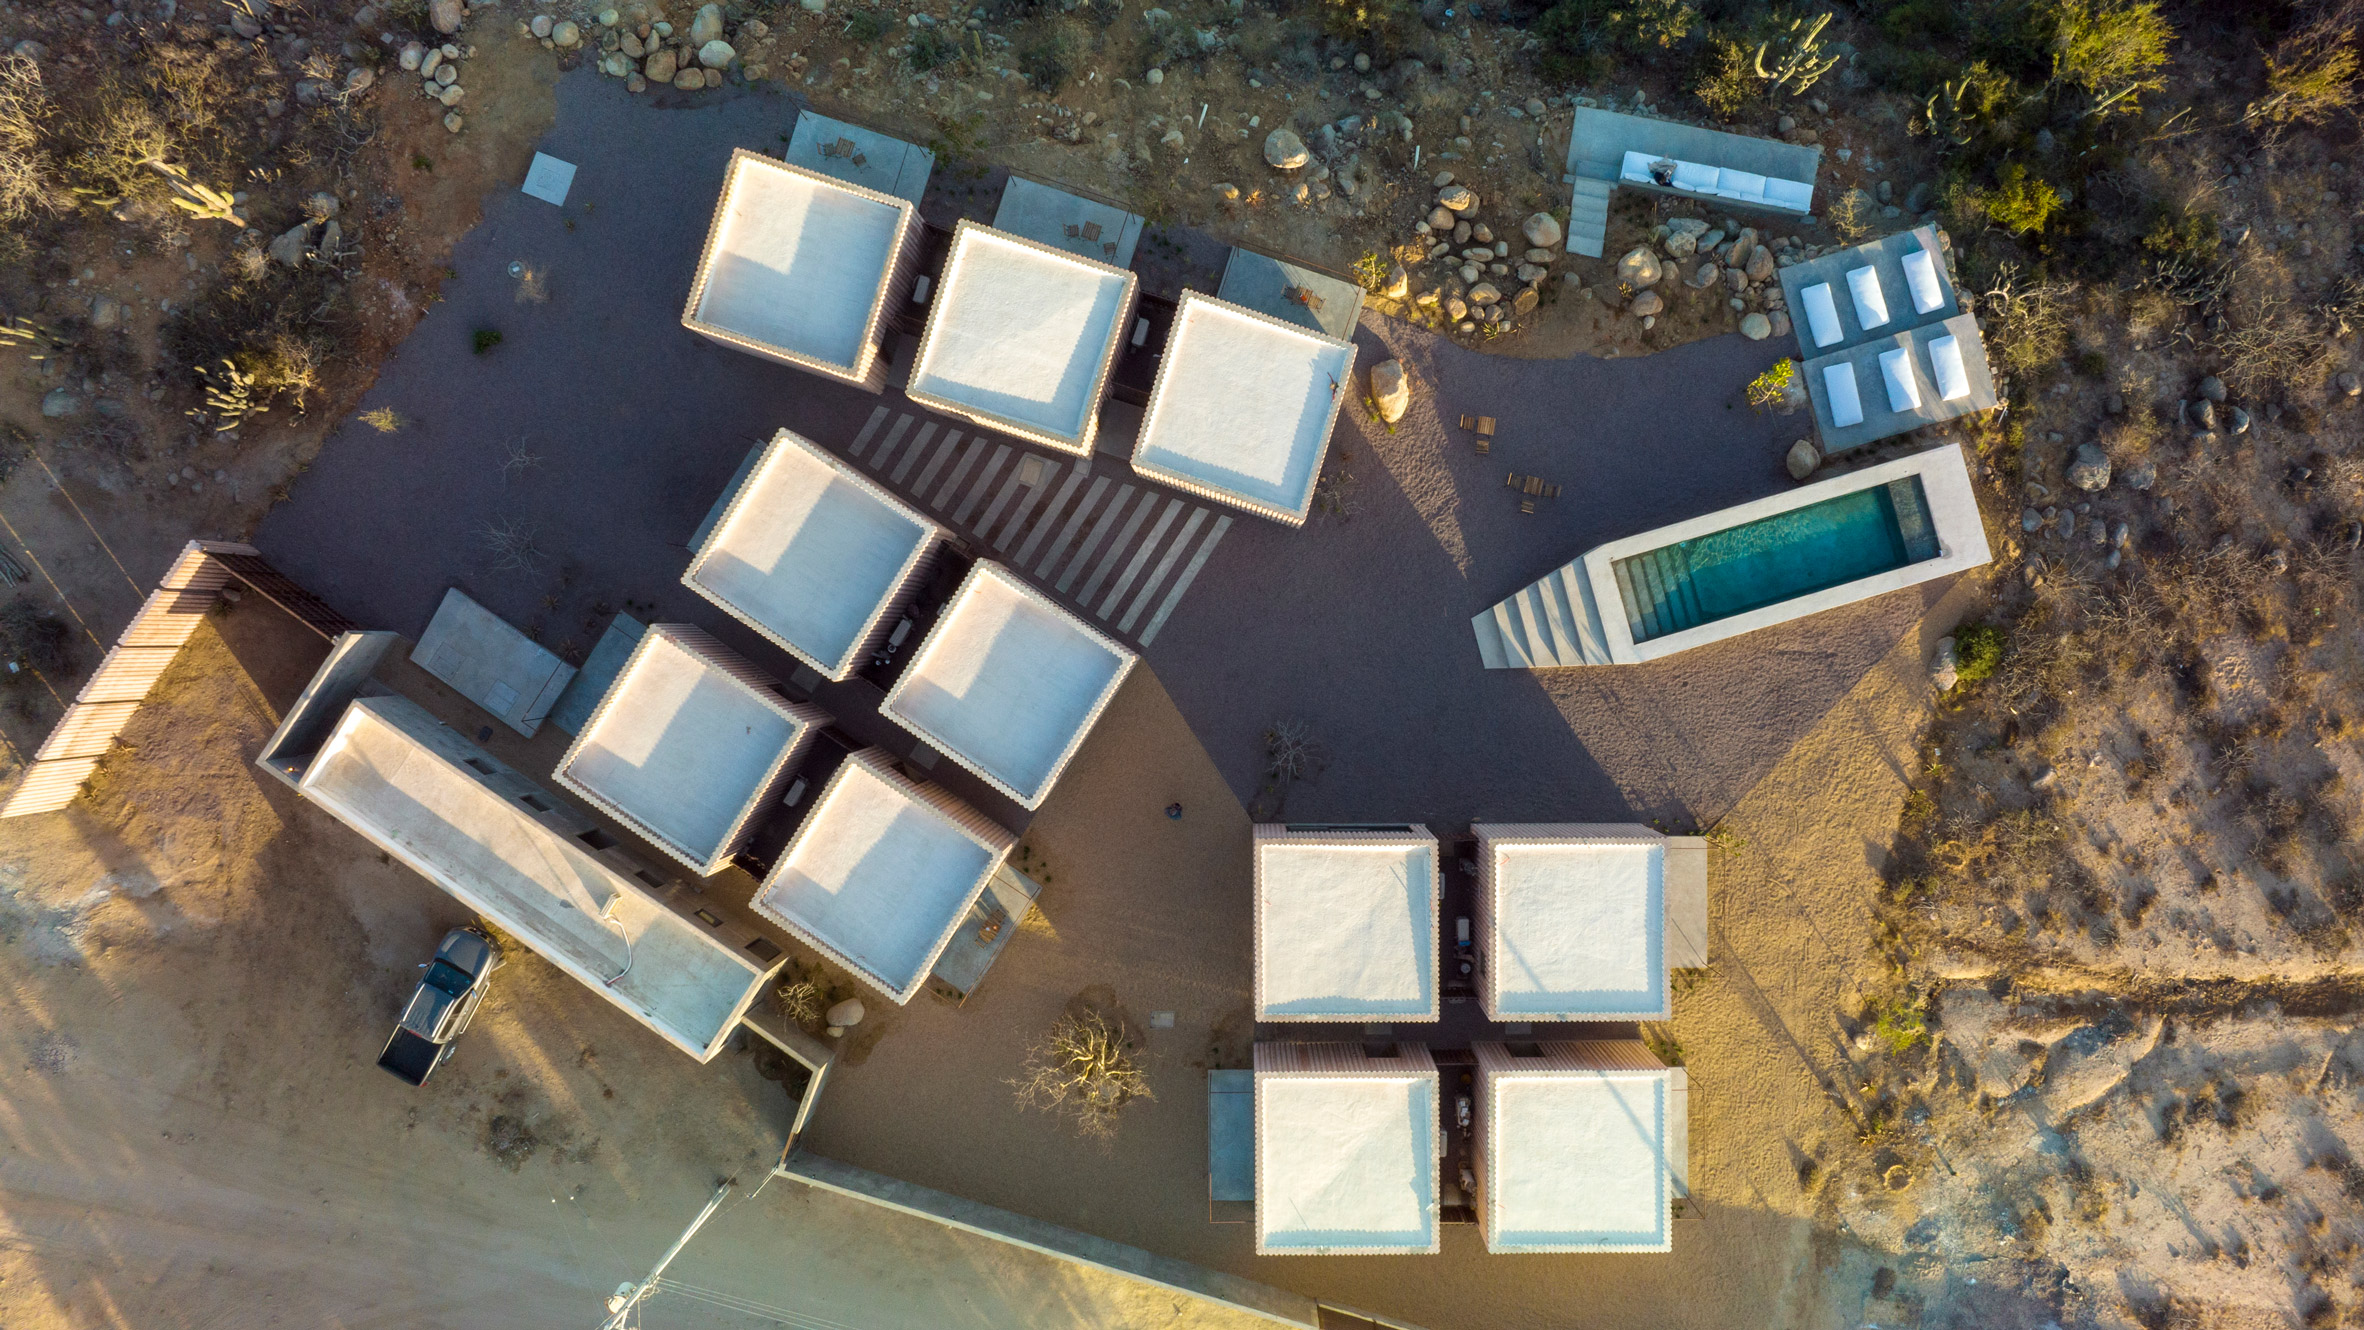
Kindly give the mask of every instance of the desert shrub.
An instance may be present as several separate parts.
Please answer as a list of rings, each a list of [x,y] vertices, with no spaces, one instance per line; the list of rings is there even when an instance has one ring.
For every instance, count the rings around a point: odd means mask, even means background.
[[[1531,32],[1542,48],[1539,64],[1548,78],[1580,79],[1604,72],[1613,53],[1644,55],[1665,51],[1685,41],[1702,22],[1699,11],[1685,0],[1559,0],[1536,23]]]
[[[75,644],[72,627],[38,598],[22,594],[0,608],[0,648],[9,658],[46,675],[70,675],[75,665]]]
[[[1712,44],[1703,63],[1701,77],[1693,86],[1694,95],[1714,114],[1726,121],[1735,119],[1756,100],[1761,90],[1761,81],[1754,76],[1749,53],[1735,41],[1719,40]]]
[[[2159,89],[2168,46],[2175,34],[2152,0],[2042,0],[2037,16],[2050,35],[2053,82],[2082,90],[2093,99],[2093,113],[2136,112],[2139,93]]]
[[[55,204],[53,169],[44,144],[42,125],[52,111],[38,65],[27,57],[0,55],[0,227],[16,228],[37,212],[49,211]]]
[[[1876,1011],[1872,1027],[1873,1034],[1892,1053],[1899,1055],[1909,1052],[1927,1039],[1926,1002],[1906,995],[1901,995],[1881,1003]]]
[[[964,53],[959,34],[935,27],[917,29],[906,47],[906,59],[912,71],[923,73],[958,60]]]
[[[2296,125],[2320,124],[2353,107],[2364,94],[2364,81],[2360,81],[2356,34],[2364,28],[2364,0],[2315,0],[2298,5],[2297,21],[2266,55],[2267,95],[2249,106],[2244,119],[2273,131]]]
[[[2042,230],[2060,204],[2060,196],[2053,186],[2029,170],[2023,163],[2012,161],[2004,164],[1997,173],[1996,185],[1978,193],[1977,203],[1989,221],[2015,234],[2026,235]]]
[[[1383,54],[1393,53],[1419,25],[1419,9],[1409,0],[1317,0],[1317,11],[1325,29],[1335,36],[1351,41],[1369,43]],[[1188,31],[1179,24],[1174,25],[1186,35]]]
[[[496,329],[485,327],[479,327],[473,331],[471,338],[473,354],[483,355],[500,345],[504,336]]]
[[[781,1014],[792,1023],[802,1027],[817,1027],[825,1016],[827,993],[821,986],[810,979],[800,977],[781,984],[775,994]]]
[[[1972,623],[1958,628],[1954,634],[1956,647],[1958,680],[1963,683],[1976,682],[1990,677],[2001,662],[2006,648],[2007,634],[2001,626],[1984,623]]]
[[[2181,261],[2203,265],[2214,261],[2221,241],[2219,221],[2214,213],[2179,208],[2154,200],[2150,221],[2143,234],[2141,245],[2157,262]]]
[[[1746,399],[1753,408],[1760,411],[1770,410],[1786,404],[1791,387],[1796,381],[1796,363],[1786,357],[1747,384],[1745,392]]]
[[[856,10],[849,13],[841,29],[841,35],[858,44],[867,45],[875,42],[887,32],[889,27],[887,20],[877,13],[869,10]]]
[[[1047,95],[1057,95],[1072,76],[1072,48],[1063,33],[1049,33],[1019,49],[1015,65],[1031,86]]]
[[[1048,1033],[1025,1051],[1020,1076],[1009,1081],[1021,1106],[1037,1109],[1070,1119],[1085,1137],[1105,1142],[1113,1138],[1121,1110],[1135,1099],[1154,1100],[1146,1075],[1136,1060],[1137,1043],[1122,1022],[1090,1010],[1061,1018]]]

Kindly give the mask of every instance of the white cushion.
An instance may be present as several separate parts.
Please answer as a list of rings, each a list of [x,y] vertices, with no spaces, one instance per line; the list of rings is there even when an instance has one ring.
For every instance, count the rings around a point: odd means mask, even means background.
[[[1861,424],[1863,416],[1855,372],[1851,362],[1841,361],[1826,366],[1824,372],[1826,404],[1834,427],[1843,428]]]
[[[1801,293],[1801,300],[1811,337],[1816,347],[1825,349],[1842,341],[1844,334],[1830,285],[1825,281],[1804,289]]]
[[[1910,359],[1906,349],[1899,346],[1881,353],[1879,360],[1892,411],[1902,413],[1917,409],[1921,403]]]
[[[1776,178],[1767,179],[1764,189],[1764,198],[1767,203],[1802,212],[1809,210],[1813,190],[1809,183]]]
[[[1674,187],[1694,192],[1709,193],[1714,192],[1720,172],[1712,166],[1678,161],[1674,178]]]
[[[1890,320],[1882,288],[1875,269],[1869,266],[1863,266],[1849,271],[1846,276],[1852,296],[1859,327],[1868,330],[1883,326]]]
[[[1629,150],[1624,153],[1621,169],[1621,178],[1626,180],[1646,183],[1650,181],[1649,166],[1654,159],[1650,154]]]
[[[1934,381],[1941,401],[1956,401],[1969,398],[1971,390],[1961,348],[1957,338],[1949,334],[1932,339],[1927,346]]]
[[[1916,249],[1903,254],[1901,261],[1907,283],[1916,311],[1922,314],[1929,314],[1940,308],[1945,302],[1934,258],[1927,250]]]
[[[1762,175],[1723,167],[1718,174],[1718,191],[1726,197],[1759,200],[1763,199],[1767,178]]]

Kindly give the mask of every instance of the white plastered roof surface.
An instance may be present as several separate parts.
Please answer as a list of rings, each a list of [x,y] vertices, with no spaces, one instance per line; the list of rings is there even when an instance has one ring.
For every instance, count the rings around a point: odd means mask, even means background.
[[[614,682],[559,773],[564,780],[621,811],[697,859],[712,858],[804,725],[758,697],[746,684],[662,632],[651,631]]]
[[[1558,1071],[1490,1075],[1486,1201],[1489,1211],[1488,1247],[1492,1251],[1669,1250],[1671,1243],[1667,1121],[1669,1082],[1664,1072]]]
[[[588,983],[603,982],[606,996],[694,1055],[703,1058],[761,975],[682,917],[638,890],[581,844],[541,823],[525,809],[483,784],[379,714],[401,700],[369,698],[353,703],[302,778],[303,791],[450,892]]]
[[[1066,439],[1083,437],[1097,409],[1104,368],[1115,355],[1116,322],[1125,308],[1128,286],[1126,274],[980,226],[961,226],[936,291],[927,334],[908,387]]]
[[[1436,850],[1433,840],[1424,845],[1264,842],[1257,845],[1256,959],[1261,1016],[1357,1020],[1394,1016],[1433,1018],[1437,1008],[1436,913]]]
[[[856,368],[871,316],[891,271],[902,216],[897,208],[826,180],[790,170],[751,154],[740,159],[708,257],[705,289],[693,318],[728,332],[849,370]]]
[[[1658,843],[1607,843],[1591,844],[1495,844],[1491,980],[1499,1013],[1584,1018],[1664,1016],[1668,1003],[1664,956],[1664,848]]]
[[[1030,808],[1044,798],[1132,664],[1133,658],[989,561],[980,561],[882,703],[881,710]]]
[[[734,506],[709,537],[689,573],[689,582],[830,669],[843,664],[930,535],[926,525],[792,438],[778,443],[746,482]]]
[[[1365,1249],[1428,1251],[1437,1242],[1436,1075],[1409,1076],[1258,1075],[1256,1089],[1259,1242],[1267,1250]]]
[[[907,994],[922,981],[997,858],[931,805],[914,798],[858,762],[843,763],[790,846],[754,899],[760,909],[796,923],[896,992]]]
[[[1260,509],[1301,519],[1309,506],[1338,406],[1352,378],[1354,346],[1187,291],[1161,361],[1157,385],[1132,455],[1135,464],[1221,494],[1235,496]]]

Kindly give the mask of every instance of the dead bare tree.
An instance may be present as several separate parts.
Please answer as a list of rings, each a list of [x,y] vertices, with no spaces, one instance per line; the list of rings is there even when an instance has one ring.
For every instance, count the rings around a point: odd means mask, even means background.
[[[1047,1035],[1026,1050],[1020,1076],[1009,1081],[1020,1105],[1071,1119],[1081,1134],[1104,1144],[1113,1139],[1121,1110],[1134,1099],[1151,1100],[1155,1097],[1135,1056],[1137,1044],[1123,1024],[1093,1010],[1064,1016]]]
[[[503,518],[496,521],[486,521],[479,529],[479,537],[492,555],[492,570],[496,572],[536,573],[547,556],[537,547],[537,528],[516,518]]]

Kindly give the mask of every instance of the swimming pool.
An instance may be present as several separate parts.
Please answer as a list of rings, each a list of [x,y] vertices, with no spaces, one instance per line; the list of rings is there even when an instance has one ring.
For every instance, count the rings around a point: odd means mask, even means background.
[[[1939,548],[1921,478],[1914,475],[1614,561],[1611,567],[1636,644],[1937,557]]]

